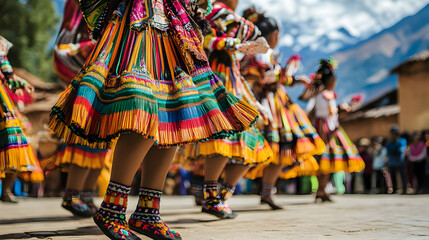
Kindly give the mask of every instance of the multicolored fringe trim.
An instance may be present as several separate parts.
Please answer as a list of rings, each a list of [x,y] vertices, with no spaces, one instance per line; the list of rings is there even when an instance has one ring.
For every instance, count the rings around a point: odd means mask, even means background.
[[[71,145],[63,144],[59,147],[55,164],[55,166],[66,167],[71,164],[76,165],[83,168],[97,169],[101,169],[105,165],[106,159],[110,159],[111,155],[112,155],[112,151],[103,149],[94,149],[86,146],[78,145]]]
[[[301,176],[307,176],[316,174],[319,169],[318,163],[317,162],[312,155],[322,154],[325,150],[325,145],[322,139],[321,139],[312,125],[304,111],[296,104],[292,104],[286,95],[283,95],[287,101],[285,107],[279,108],[282,125],[282,134],[281,141],[271,141],[270,144],[274,154],[271,163],[277,165],[290,166],[290,168],[282,172],[279,177],[285,179],[295,178]],[[245,177],[251,179],[262,178],[264,166],[249,170]],[[265,131],[265,133],[270,133],[269,131]],[[269,137],[267,138],[272,140],[274,139]]]
[[[207,62],[194,58],[191,67],[189,58],[193,56],[180,47],[178,36],[186,37],[179,34],[176,23],[171,23],[172,27],[168,32],[163,32],[148,26],[144,32],[132,31],[124,18],[117,17],[107,27],[81,72],[64,92],[52,110],[49,126],[59,136],[65,139],[66,143],[84,145],[94,148],[109,148],[113,140],[123,133],[136,132],[147,138],[153,138],[158,147],[167,147],[186,143],[227,137],[234,133],[243,131],[254,123],[258,115],[257,111],[248,104],[238,99],[225,90],[218,78],[214,75]]]
[[[8,95],[3,84],[0,83],[0,107],[1,105],[0,114],[0,156],[0,176],[3,177],[6,172],[21,172],[30,171],[35,164],[36,159],[35,158],[34,153],[31,147],[28,143],[25,135],[22,130],[21,123],[17,117],[15,107],[12,101]]]
[[[180,237],[179,234],[171,230],[165,222],[159,217],[160,199],[163,191],[145,188],[141,187],[139,191],[139,201],[137,207],[135,211],[131,216],[129,220],[130,227],[134,230],[141,233],[152,237],[154,236],[159,237],[163,236],[167,238],[164,239],[175,239],[175,236]]]
[[[31,168],[31,172],[20,172],[19,177],[20,178],[24,181],[27,182],[31,182],[36,183],[43,182],[45,179],[44,171],[43,171],[39,162],[37,158],[36,152],[32,149],[33,155],[35,160],[34,163],[35,163],[33,167]]]
[[[311,154],[306,154],[308,155],[303,155],[301,156],[296,160],[300,163],[289,166],[287,166],[279,176],[279,178],[286,179],[290,179],[299,177],[304,176],[312,176],[317,174],[319,169],[319,165],[317,161]]]
[[[239,164],[249,165],[268,164],[273,154],[273,153],[268,143],[255,127],[249,130],[236,134],[231,137],[223,139],[219,139],[199,144],[199,157],[202,158],[207,157],[222,156],[227,157],[234,161],[234,163]]]
[[[351,140],[347,136],[343,128],[341,127],[333,131],[330,131],[325,120],[318,118],[315,125],[320,135],[328,139],[326,146],[326,151],[323,153],[319,162],[320,168],[319,173],[323,174],[327,174],[341,171],[348,172],[358,172],[364,169],[365,165],[362,158],[360,156],[358,150]]]

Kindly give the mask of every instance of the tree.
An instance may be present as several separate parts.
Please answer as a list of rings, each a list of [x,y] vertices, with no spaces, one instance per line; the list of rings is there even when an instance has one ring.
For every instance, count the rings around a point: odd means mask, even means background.
[[[58,23],[60,19],[51,0],[0,0],[0,34],[14,44],[9,53],[8,56],[12,66],[24,68],[33,74],[38,76],[46,81],[54,81],[56,78],[53,68],[53,49],[48,45],[56,34]]]

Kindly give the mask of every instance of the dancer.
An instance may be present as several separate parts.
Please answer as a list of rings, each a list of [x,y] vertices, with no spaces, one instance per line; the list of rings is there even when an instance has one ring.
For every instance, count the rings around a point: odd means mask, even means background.
[[[0,64],[1,70],[0,77],[1,81],[0,85],[1,107],[0,115],[1,119],[0,124],[0,131],[3,137],[0,146],[0,178],[2,178],[2,192],[1,201],[5,202],[16,203],[16,199],[10,189],[17,176],[17,172],[25,172],[30,171],[35,164],[36,159],[32,150],[22,129],[21,123],[18,117],[18,112],[11,98],[8,94],[6,89],[8,88],[18,96],[23,96],[24,92],[32,93],[34,88],[22,79],[17,77],[14,73],[7,56],[9,50],[13,45],[8,41],[4,37],[0,36]]]
[[[178,0],[128,1],[94,1],[80,0],[80,7],[93,37],[99,39],[81,71],[54,106],[49,124],[51,128],[69,144],[80,144],[95,148],[109,148],[117,138],[110,182],[100,208],[93,217],[98,227],[111,239],[139,239],[130,229],[154,239],[181,239],[179,234],[171,230],[159,215],[161,191],[177,145],[229,136],[233,133],[242,131],[252,125],[258,114],[250,105],[238,99],[228,92],[211,70],[201,42],[202,36],[199,28],[193,23],[200,23],[202,31],[207,26],[200,15],[207,13],[211,6],[209,1],[187,2],[183,5]],[[137,208],[127,223],[125,214],[131,182],[140,164],[142,165],[142,175]]]
[[[308,100],[314,97],[314,102],[310,105],[309,110],[314,107],[315,115],[314,124],[318,133],[326,144],[326,148],[325,152],[317,157],[318,159],[320,168],[318,174],[319,185],[316,195],[316,203],[319,199],[323,202],[330,202],[332,201],[326,192],[325,188],[329,180],[330,174],[341,171],[348,172],[358,172],[364,169],[365,165],[362,159],[359,155],[357,148],[348,137],[343,129],[339,124],[338,117],[338,108],[336,102],[336,95],[334,91],[336,86],[336,78],[334,70],[335,63],[331,60],[324,59],[320,61],[320,66],[312,83],[301,96],[300,99],[304,100]]]
[[[290,86],[298,82],[306,82],[308,78],[305,76],[294,76],[299,66],[299,56],[293,56],[287,61],[288,65],[284,68],[279,64],[274,50],[277,45],[280,31],[277,23],[275,19],[258,12],[253,8],[249,8],[244,11],[244,17],[255,23],[269,43],[270,49],[266,54],[248,55],[243,58],[241,62],[242,75],[252,84],[252,88],[255,95],[270,111],[265,119],[261,130],[273,149],[274,155],[272,162],[267,166],[258,167],[249,172],[246,176],[251,179],[262,177],[262,185],[260,194],[261,198],[261,203],[268,204],[274,211],[283,208],[274,203],[272,196],[278,178],[294,178],[298,176],[314,174],[318,169],[317,163],[312,156],[312,154],[324,152],[324,145],[322,141],[311,124],[303,110],[296,104],[291,99],[285,90],[285,86]]]
[[[221,218],[232,218],[236,216],[225,202],[234,193],[235,187],[238,182],[252,166],[259,164],[266,164],[272,154],[269,144],[255,127],[224,139],[220,139],[198,144],[196,157],[204,161],[204,182],[202,192],[203,199],[202,204],[202,212],[208,213]],[[206,18],[213,29],[205,36],[204,45],[209,57],[209,61],[213,71],[223,82],[227,90],[255,107],[261,106],[256,100],[240,73],[236,52],[249,53],[250,48],[253,52],[266,52],[268,48],[266,40],[261,37],[260,32],[254,25],[234,12],[238,1],[217,1],[213,3],[213,10]],[[223,183],[219,190],[219,178],[224,171]]]
[[[97,180],[105,163],[110,161],[111,150],[101,149],[96,149],[76,144],[67,144],[63,143],[58,150],[55,164],[68,172],[65,191],[62,204],[63,208],[69,211],[74,215],[80,217],[92,217],[97,210],[97,208],[93,202],[93,198],[96,194]],[[77,0],[67,0],[64,9],[64,17],[55,46],[54,53],[54,68],[57,74],[64,83],[70,84],[72,80],[79,72],[89,54],[95,46],[95,42],[89,38],[88,29],[82,15]]]

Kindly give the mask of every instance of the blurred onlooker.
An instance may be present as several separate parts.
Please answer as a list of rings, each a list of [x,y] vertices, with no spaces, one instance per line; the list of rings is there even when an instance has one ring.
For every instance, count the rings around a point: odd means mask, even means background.
[[[429,193],[429,155],[428,154],[427,161],[425,169],[426,169],[425,172],[426,176],[425,177],[425,187],[424,192]],[[425,143],[427,151],[429,154],[429,134],[429,130],[425,130],[424,132],[425,134]]]
[[[415,133],[412,135],[412,139],[407,155],[409,162],[409,166],[411,170],[411,175],[410,177],[412,185],[414,178],[417,180],[417,186],[415,189],[415,193],[422,193],[424,185],[425,177],[425,168],[427,155],[427,151],[425,143],[419,133]]]
[[[359,142],[359,153],[363,160],[365,164],[365,169],[363,170],[363,174],[364,192],[368,194],[371,189],[371,177],[373,169],[373,159],[371,155],[368,150],[368,149],[370,145],[370,140],[366,138],[362,138]]]
[[[392,186],[394,191],[398,191],[397,174],[399,173],[401,178],[403,193],[406,194],[406,182],[404,170],[405,158],[405,154],[407,143],[405,139],[400,137],[400,135],[398,127],[393,127],[390,129],[391,141],[387,144],[386,148],[388,152],[388,161],[387,163],[391,177],[392,181]]]
[[[391,187],[389,183],[391,183],[390,176],[386,170],[387,156],[387,149],[383,145],[383,137],[378,137],[373,140],[369,151],[373,159],[372,166],[373,169],[371,185],[371,193],[385,193],[389,191]],[[386,182],[385,178],[389,178]]]

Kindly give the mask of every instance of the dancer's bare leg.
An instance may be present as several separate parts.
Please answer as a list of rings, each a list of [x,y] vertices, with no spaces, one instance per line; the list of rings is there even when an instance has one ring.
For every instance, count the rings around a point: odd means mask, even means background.
[[[70,190],[70,189],[78,191],[82,191],[84,189],[84,185],[89,173],[92,170],[88,168],[83,168],[76,165],[71,165],[68,170],[68,173],[66,185],[66,190]]]
[[[271,196],[272,196],[273,189],[276,183],[278,178],[281,173],[284,166],[285,165],[275,164],[271,164],[265,168],[263,172],[262,183],[262,187],[260,195],[261,197],[261,203],[265,203],[269,205],[273,210],[278,210],[283,208],[281,207],[274,203],[274,202]]]
[[[130,186],[137,170],[143,159],[150,149],[154,143],[152,139],[147,139],[136,133],[130,133],[121,135],[117,143],[115,148],[110,181],[122,184],[128,186]]]
[[[141,187],[159,190],[162,190],[172,161],[176,151],[176,146],[168,149],[160,149],[153,145],[145,157],[142,164],[142,168]]]
[[[220,156],[222,157],[207,158],[204,163],[204,170],[205,174],[204,179],[205,182],[217,182],[226,165],[228,161],[227,157]]]
[[[250,166],[245,165],[229,164],[225,167],[225,173],[224,184],[230,186],[235,186],[242,177],[249,171],[250,167]]]
[[[5,176],[6,174],[5,178],[2,179],[2,192],[1,201],[8,202],[16,203],[16,199],[11,190],[11,188],[17,176],[17,173],[6,173]]]

